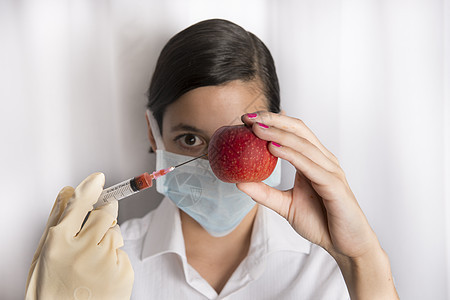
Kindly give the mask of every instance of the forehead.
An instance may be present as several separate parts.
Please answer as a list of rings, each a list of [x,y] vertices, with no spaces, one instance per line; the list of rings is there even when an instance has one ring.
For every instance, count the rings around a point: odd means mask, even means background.
[[[262,110],[268,110],[267,100],[256,82],[252,82],[233,81],[223,85],[201,87],[190,91],[183,95],[176,101],[167,107],[163,119],[163,132],[166,132],[176,125],[181,124],[189,125],[200,129],[209,135],[213,134],[215,130],[222,126],[229,125],[242,124],[240,117],[246,113]]]

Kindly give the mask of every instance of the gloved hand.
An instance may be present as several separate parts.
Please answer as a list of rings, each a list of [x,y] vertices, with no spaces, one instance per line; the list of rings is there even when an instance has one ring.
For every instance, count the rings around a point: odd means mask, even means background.
[[[105,179],[103,174],[95,173],[86,178],[75,190],[71,187],[63,188],[58,195],[48,220],[46,228],[34,256],[27,280],[26,299],[130,299],[134,277],[134,273],[127,254],[119,249],[124,244],[117,221],[118,205],[116,201],[92,211],[82,229],[80,230],[83,221],[102,191]]]

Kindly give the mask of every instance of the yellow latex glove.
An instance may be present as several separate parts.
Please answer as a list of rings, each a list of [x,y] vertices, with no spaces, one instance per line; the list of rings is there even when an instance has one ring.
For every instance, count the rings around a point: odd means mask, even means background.
[[[75,190],[71,187],[66,187],[61,190],[55,202],[48,220],[46,228],[34,256],[28,277],[25,299],[130,299],[134,277],[134,273],[127,254],[119,249],[123,244],[122,236],[117,221],[118,205],[116,201],[96,209],[91,212],[87,221],[80,231],[81,225],[87,214],[92,208],[102,191],[105,180],[104,175],[100,173],[95,173],[86,178]]]

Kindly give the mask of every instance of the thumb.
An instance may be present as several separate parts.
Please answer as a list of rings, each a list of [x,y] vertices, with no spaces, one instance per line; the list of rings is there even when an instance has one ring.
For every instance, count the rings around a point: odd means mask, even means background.
[[[247,183],[237,183],[236,185],[238,189],[245,193],[249,196],[255,201],[273,210],[282,216],[282,217],[287,218],[289,211],[291,201],[291,197],[289,197],[289,191],[280,191],[265,184],[261,182],[249,182]]]

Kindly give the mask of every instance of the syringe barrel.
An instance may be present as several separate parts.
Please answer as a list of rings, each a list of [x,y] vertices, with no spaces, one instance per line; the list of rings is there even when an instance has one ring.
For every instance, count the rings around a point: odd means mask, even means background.
[[[94,204],[94,208],[107,204],[114,200],[119,200],[129,196],[138,192],[139,191],[136,186],[135,178],[132,178],[112,186],[103,190],[103,191],[99,197],[97,202]]]
[[[154,176],[153,174],[143,173],[143,174],[127,180],[105,189],[103,191],[94,205],[94,209],[115,200],[120,200],[147,188],[151,187]]]

